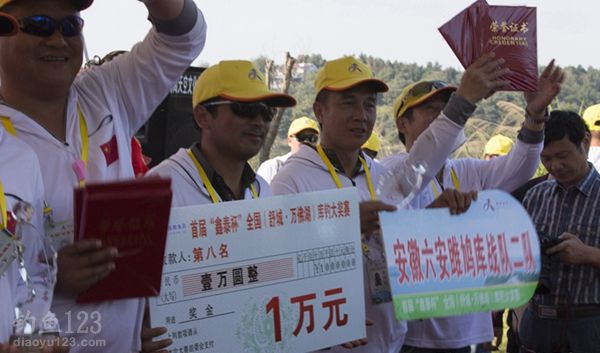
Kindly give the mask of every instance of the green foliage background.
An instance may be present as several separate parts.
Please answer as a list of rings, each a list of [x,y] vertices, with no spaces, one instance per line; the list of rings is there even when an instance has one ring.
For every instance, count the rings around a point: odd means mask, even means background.
[[[423,79],[442,80],[454,85],[459,84],[463,71],[450,67],[445,68],[436,63],[429,63],[423,66],[386,60],[362,54],[358,57],[370,65],[375,76],[389,84],[390,91],[382,95],[378,103],[378,114],[374,130],[382,137],[382,150],[379,155],[382,157],[403,149],[403,146],[398,139],[391,112],[393,102],[405,85]],[[498,92],[491,97],[481,102],[465,128],[468,142],[455,153],[457,157],[464,156],[480,158],[485,144],[489,138],[495,134],[500,133],[515,139],[523,117],[524,102],[522,92]],[[564,68],[567,75],[560,94],[552,104],[551,109],[572,110],[581,113],[589,105],[600,103],[600,69],[578,66]],[[286,111],[279,129],[279,134],[271,150],[271,157],[287,153],[289,149],[286,142],[286,132],[292,119],[305,115],[313,118],[312,105],[315,95],[313,84],[315,73],[310,73],[302,80],[294,80],[290,87],[290,92],[298,101],[297,106]],[[320,54],[297,55],[297,62],[310,62],[321,68],[325,62]],[[261,57],[253,61],[263,70],[267,58]],[[256,158],[250,163],[256,168]],[[540,74],[544,67],[539,67]]]

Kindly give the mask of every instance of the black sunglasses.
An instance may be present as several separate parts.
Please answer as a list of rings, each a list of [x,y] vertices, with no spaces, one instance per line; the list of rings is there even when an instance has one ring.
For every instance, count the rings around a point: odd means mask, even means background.
[[[39,37],[51,37],[57,29],[64,37],[74,37],[81,34],[84,24],[84,20],[80,17],[75,15],[67,16],[60,20],[55,20],[54,18],[44,15],[35,15],[33,16],[25,17],[18,19],[19,27],[22,32]]]
[[[318,140],[318,135],[316,134],[300,134],[294,136],[296,140],[302,143],[316,143]]]
[[[229,105],[233,113],[238,116],[244,118],[253,119],[260,114],[264,120],[268,122],[271,122],[276,112],[276,108],[267,105],[263,103],[251,103],[231,101],[216,101],[203,104],[205,107],[221,105]]]

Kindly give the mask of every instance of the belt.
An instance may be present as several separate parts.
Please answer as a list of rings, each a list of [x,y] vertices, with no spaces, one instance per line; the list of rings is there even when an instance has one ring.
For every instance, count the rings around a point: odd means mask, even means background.
[[[568,317],[573,318],[579,318],[596,316],[600,316],[600,305],[596,305],[592,304],[588,305],[573,305],[569,306],[563,305],[555,306],[538,304],[532,301],[529,306],[540,318],[555,319],[560,319]]]

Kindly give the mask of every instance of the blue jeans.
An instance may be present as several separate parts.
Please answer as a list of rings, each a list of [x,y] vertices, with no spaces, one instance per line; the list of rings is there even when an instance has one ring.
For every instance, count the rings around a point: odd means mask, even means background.
[[[518,333],[521,343],[521,352],[552,353],[583,353],[600,352],[600,316],[585,317],[581,318],[557,319],[540,318],[535,311],[528,307],[525,311],[521,320]]]

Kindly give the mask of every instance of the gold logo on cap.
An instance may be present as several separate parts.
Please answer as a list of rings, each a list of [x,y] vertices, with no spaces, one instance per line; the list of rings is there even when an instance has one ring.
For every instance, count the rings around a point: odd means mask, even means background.
[[[250,70],[248,74],[248,78],[251,80],[255,80],[257,79],[261,81],[262,81],[262,79],[257,71],[254,68]]]
[[[349,72],[355,72],[357,71],[362,72],[362,71],[358,65],[359,64],[354,63],[350,65],[348,69]]]

